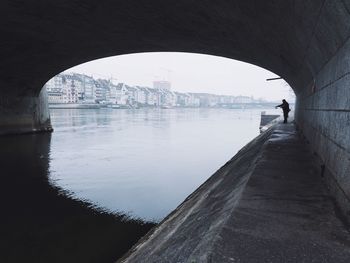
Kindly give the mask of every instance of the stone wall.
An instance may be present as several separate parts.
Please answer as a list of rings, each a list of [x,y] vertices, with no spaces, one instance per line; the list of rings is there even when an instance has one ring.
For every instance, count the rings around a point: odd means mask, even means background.
[[[320,158],[324,166],[324,175],[333,194],[337,200],[345,215],[350,219],[350,40],[347,40],[337,51],[333,57],[325,64],[315,76],[315,80],[298,96],[298,108],[297,121],[303,133],[310,142],[311,146]]]

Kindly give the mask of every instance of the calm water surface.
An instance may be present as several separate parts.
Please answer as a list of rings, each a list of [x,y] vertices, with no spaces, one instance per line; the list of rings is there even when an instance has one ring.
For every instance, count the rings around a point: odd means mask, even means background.
[[[104,209],[115,212],[126,213],[133,217],[154,221],[159,221],[180,204],[184,199],[217,170],[248,142],[259,134],[260,110],[214,109],[156,109],[122,110],[118,109],[80,110],[51,110],[52,123],[55,130],[52,136],[50,155],[50,181],[76,198],[87,200]]]

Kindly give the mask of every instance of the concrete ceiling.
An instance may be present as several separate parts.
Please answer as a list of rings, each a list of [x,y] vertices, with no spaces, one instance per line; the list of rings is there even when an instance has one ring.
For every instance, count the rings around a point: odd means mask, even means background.
[[[45,82],[56,74],[72,66],[99,58],[116,55],[139,52],[170,51],[193,52],[222,56],[247,62],[261,66],[272,71],[286,79],[297,93],[311,82],[314,76],[345,41],[349,37],[350,19],[349,13],[350,3],[346,0],[270,0],[266,1],[256,0],[151,0],[130,0],[126,1],[114,0],[97,1],[65,0],[3,0],[0,7],[1,57],[1,71],[0,88],[3,94],[8,93],[23,95],[37,94]]]

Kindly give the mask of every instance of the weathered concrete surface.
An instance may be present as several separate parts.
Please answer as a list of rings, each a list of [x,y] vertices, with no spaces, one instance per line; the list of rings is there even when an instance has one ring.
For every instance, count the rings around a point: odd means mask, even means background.
[[[272,121],[280,117],[282,115],[271,115],[261,114],[260,127],[264,126],[271,122]]]
[[[304,89],[298,96],[298,112],[297,116],[298,125],[310,142],[314,150],[319,156],[325,166],[325,176],[333,194],[350,222],[350,40],[347,39],[342,45],[335,46],[336,51],[335,55],[320,67],[318,72],[314,75],[315,79],[308,88]],[[350,31],[350,14],[347,18],[347,26]],[[339,12],[335,7],[331,12]],[[326,21],[322,21],[319,23],[326,23]],[[326,19],[330,15],[326,15]]]
[[[270,262],[350,262],[350,234],[336,214],[334,203],[321,177],[321,170],[305,142],[300,139],[292,124],[280,125],[264,133],[244,148],[230,161],[217,172],[157,227],[142,240],[121,262]]]
[[[50,119],[46,90],[42,89],[39,96],[27,96],[23,97],[19,96],[18,97],[10,96],[0,96],[0,135],[13,134],[21,134],[26,133],[48,131],[52,131]]]
[[[261,113],[261,118],[259,128],[260,132],[264,132],[265,131],[276,123],[281,119],[281,115],[268,115],[264,113]]]

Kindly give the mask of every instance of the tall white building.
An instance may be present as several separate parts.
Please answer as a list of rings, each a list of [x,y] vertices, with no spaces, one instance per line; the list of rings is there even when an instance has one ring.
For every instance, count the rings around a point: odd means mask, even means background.
[[[147,103],[147,92],[148,94],[147,88],[143,87],[136,86],[138,87],[136,87],[137,91],[137,97],[135,99],[137,103],[144,105]]]
[[[163,89],[166,90],[171,90],[171,82],[167,81],[154,81],[153,84],[153,88],[159,90]]]
[[[91,103],[95,103],[96,98],[95,93],[96,88],[94,79],[92,77],[83,75],[82,78],[83,87],[84,91],[84,102]]]
[[[128,104],[128,100],[129,96],[127,87],[128,86],[123,83],[118,83],[115,89],[116,99],[116,104],[124,105]]]
[[[48,96],[48,102],[51,103],[63,103],[62,81],[62,77],[58,75],[51,79],[46,83],[44,87],[46,88]]]
[[[77,103],[78,101],[78,92],[76,88],[74,79],[63,76],[62,79],[62,103]]]

